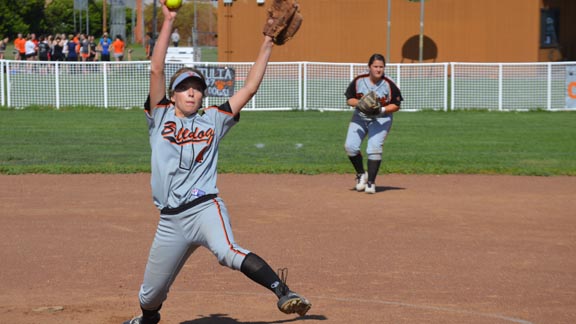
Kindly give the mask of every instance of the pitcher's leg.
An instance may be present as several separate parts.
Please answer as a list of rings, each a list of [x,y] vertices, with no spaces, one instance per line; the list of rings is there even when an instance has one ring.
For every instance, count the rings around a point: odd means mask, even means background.
[[[279,298],[278,307],[283,313],[296,313],[303,315],[310,309],[311,305],[309,301],[288,289],[285,280],[282,280],[262,258],[246,249],[239,246],[235,243],[227,210],[223,202],[219,197],[209,202],[205,209],[202,212],[201,233],[204,233],[203,243],[217,258],[220,264],[235,270],[239,270],[249,278],[272,292]]]
[[[230,223],[229,216],[226,207],[221,198],[217,197],[198,206],[197,212],[198,218],[197,222],[198,230],[195,236],[194,240],[207,248],[217,257],[218,261],[221,265],[226,266],[235,270],[240,270],[241,265],[244,258],[250,251],[242,248],[236,244]]]
[[[161,215],[161,217],[154,240],[151,247],[142,285],[140,289],[139,296],[140,304],[142,309],[152,311],[158,309],[166,299],[169,290],[176,277],[189,257],[198,246],[189,244],[185,237],[181,234],[176,215],[169,216]]]

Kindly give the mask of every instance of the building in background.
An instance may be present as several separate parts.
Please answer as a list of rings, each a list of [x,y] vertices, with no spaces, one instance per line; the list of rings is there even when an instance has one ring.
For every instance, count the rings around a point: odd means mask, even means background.
[[[367,55],[378,52],[387,56],[389,43],[389,61],[393,63],[408,62],[459,62],[509,62],[576,61],[576,0],[426,0],[423,4],[418,0],[299,0],[305,20],[297,36],[286,45],[276,49],[272,61],[365,62]],[[235,62],[251,61],[255,54],[253,48],[258,48],[263,23],[271,0],[218,0],[218,61]]]

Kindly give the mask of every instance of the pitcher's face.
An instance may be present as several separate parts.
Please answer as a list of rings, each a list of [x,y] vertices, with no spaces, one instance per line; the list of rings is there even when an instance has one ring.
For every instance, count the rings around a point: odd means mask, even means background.
[[[197,90],[202,87],[200,87],[198,82],[192,79],[188,79],[179,84],[174,91],[171,100],[175,103],[176,113],[177,117],[185,117],[197,112],[202,105],[203,93],[201,90]]]

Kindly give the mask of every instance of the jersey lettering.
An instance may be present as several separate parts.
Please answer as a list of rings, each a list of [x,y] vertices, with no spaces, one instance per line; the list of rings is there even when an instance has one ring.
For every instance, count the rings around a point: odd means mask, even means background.
[[[180,168],[188,170],[192,168],[194,162],[201,163],[204,161],[204,154],[214,140],[214,129],[210,128],[205,130],[196,127],[193,131],[185,127],[178,129],[176,121],[169,121],[164,124],[164,127],[162,133],[163,138],[180,147]],[[195,151],[198,151],[198,153],[195,158]]]
[[[164,138],[172,143],[179,145],[183,145],[199,143],[205,143],[210,146],[214,138],[214,129],[200,130],[197,126],[193,131],[186,128],[182,128],[178,130],[175,122],[170,121],[165,123],[163,128],[162,135]]]

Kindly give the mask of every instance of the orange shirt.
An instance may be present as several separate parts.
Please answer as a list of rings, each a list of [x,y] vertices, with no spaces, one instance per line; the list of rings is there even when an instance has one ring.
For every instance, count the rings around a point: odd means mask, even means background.
[[[25,53],[25,46],[26,40],[23,38],[16,38],[18,39],[14,40],[14,45],[17,50],[21,53]]]
[[[76,43],[77,44],[75,48],[75,51],[77,54],[80,53],[80,42],[78,36],[74,36],[73,39],[74,43]]]
[[[116,39],[112,44],[112,45],[114,49],[114,53],[117,54],[123,54],[124,50],[125,43],[121,40],[120,39]]]

